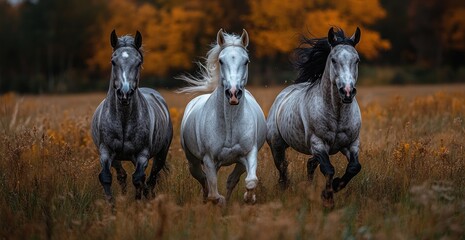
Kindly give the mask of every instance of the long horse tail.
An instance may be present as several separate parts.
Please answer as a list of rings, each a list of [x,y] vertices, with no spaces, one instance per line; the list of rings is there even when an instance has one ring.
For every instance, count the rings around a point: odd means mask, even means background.
[[[208,64],[206,66],[200,62],[197,62],[198,68],[199,66],[198,76],[194,76],[190,74],[180,76],[175,78],[185,82],[190,86],[183,87],[176,91],[182,93],[187,93],[208,92],[212,92],[217,86],[217,81],[213,75],[211,74],[216,72],[215,69],[208,69]],[[214,64],[210,67],[217,67]]]

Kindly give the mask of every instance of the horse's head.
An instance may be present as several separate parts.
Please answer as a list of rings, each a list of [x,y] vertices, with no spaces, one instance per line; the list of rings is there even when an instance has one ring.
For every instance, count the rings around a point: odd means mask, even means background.
[[[332,84],[336,86],[343,103],[351,103],[357,91],[355,87],[358,75],[358,70],[359,56],[355,48],[356,44],[359,42],[361,34],[360,30],[358,27],[352,37],[346,38],[342,30],[335,32],[331,27],[328,33],[328,41],[331,46],[331,51],[328,57],[327,61],[329,61],[330,71],[329,74]]]
[[[116,92],[117,97],[121,104],[125,105],[129,105],[131,99],[139,84],[140,69],[143,62],[143,56],[140,50],[142,43],[142,36],[138,30],[134,38],[130,36],[123,36],[118,38],[114,29],[110,35],[110,40],[113,51],[111,59],[112,69],[112,80],[114,89]]]
[[[220,81],[225,90],[225,94],[231,105],[237,105],[244,93],[244,88],[247,82],[248,76],[248,68],[249,58],[246,49],[249,43],[249,37],[247,31],[243,30],[239,43],[232,43],[225,40],[225,36],[222,29],[220,29],[217,35],[217,43],[222,49],[218,58],[220,70]]]

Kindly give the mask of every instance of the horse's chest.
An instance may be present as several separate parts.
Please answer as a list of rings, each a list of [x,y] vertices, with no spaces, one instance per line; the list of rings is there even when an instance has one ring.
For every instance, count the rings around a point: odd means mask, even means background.
[[[125,157],[132,156],[138,153],[143,150],[143,148],[148,146],[148,139],[149,139],[148,135],[143,133],[145,131],[140,131],[136,129],[128,127],[130,128],[124,128],[124,131],[117,131],[113,132],[113,136],[112,147],[115,152],[120,156]]]
[[[357,137],[357,132],[350,128],[346,125],[339,125],[331,131],[326,135],[328,136],[327,141],[330,148],[330,153],[332,154],[337,152],[342,148],[349,147],[352,143]]]

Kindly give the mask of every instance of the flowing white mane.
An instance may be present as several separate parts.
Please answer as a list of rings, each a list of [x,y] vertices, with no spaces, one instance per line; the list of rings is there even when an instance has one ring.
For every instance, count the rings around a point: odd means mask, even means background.
[[[211,92],[218,86],[220,74],[219,63],[219,55],[222,50],[226,47],[231,46],[242,46],[240,36],[233,34],[223,33],[225,43],[221,46],[217,43],[212,44],[212,48],[208,52],[205,59],[205,64],[197,62],[198,67],[199,65],[198,77],[190,75],[183,75],[177,78],[188,83],[190,86],[179,89],[179,92],[189,93],[204,92]]]

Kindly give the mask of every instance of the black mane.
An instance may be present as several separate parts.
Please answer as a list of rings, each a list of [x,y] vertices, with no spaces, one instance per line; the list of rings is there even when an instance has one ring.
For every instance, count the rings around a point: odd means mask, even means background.
[[[313,85],[319,82],[325,69],[327,57],[329,56],[332,47],[343,44],[348,45],[355,46],[354,42],[352,39],[345,36],[343,30],[339,28],[335,28],[336,30],[334,33],[335,38],[333,44],[330,44],[327,37],[323,38],[308,38],[302,35],[300,42],[300,46],[293,51],[291,62],[298,71],[298,76],[294,83],[298,83],[309,82]]]

